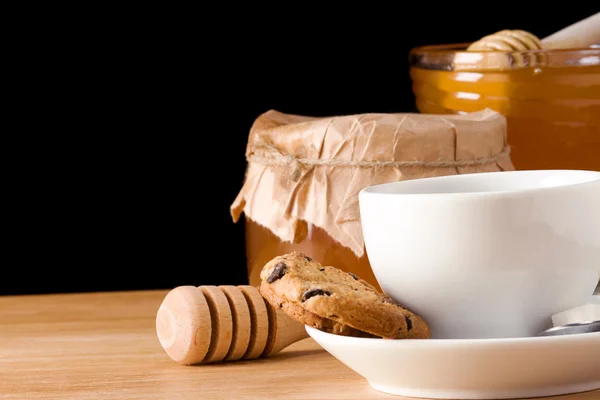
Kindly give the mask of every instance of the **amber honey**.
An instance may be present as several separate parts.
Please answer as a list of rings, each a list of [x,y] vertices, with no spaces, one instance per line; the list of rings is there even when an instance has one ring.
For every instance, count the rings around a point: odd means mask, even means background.
[[[352,272],[379,288],[370,266],[366,254],[359,258],[350,250],[332,239],[324,230],[313,225],[309,224],[307,237],[301,242],[294,244],[287,242],[283,242],[268,229],[246,218],[246,246],[247,262],[250,284],[258,286],[260,282],[259,274],[264,265],[277,255],[284,254],[294,251],[301,251],[323,264],[337,267],[348,272]]]
[[[495,57],[497,62],[503,55],[481,53],[478,61],[458,69],[455,64],[457,52],[450,46],[429,46],[412,50],[410,74],[418,112],[443,114],[469,112],[490,108],[503,114],[507,119],[507,140],[512,149],[511,157],[516,169],[580,169],[600,171],[600,49],[552,51],[530,59],[544,60],[540,65],[520,65],[514,60],[524,60],[523,54],[516,58],[506,53],[507,63],[486,62],[485,57]],[[488,65],[495,64],[495,68],[478,68],[477,63]]]

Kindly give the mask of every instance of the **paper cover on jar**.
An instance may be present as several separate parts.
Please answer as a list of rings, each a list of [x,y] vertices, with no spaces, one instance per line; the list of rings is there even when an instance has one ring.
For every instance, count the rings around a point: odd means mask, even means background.
[[[463,115],[440,115],[409,113],[372,113],[346,116],[312,117],[293,115],[271,110],[259,116],[251,127],[246,152],[248,166],[244,183],[230,209],[233,220],[237,222],[242,214],[272,231],[281,241],[300,243],[307,235],[307,222],[322,228],[335,240],[351,250],[360,258],[365,252],[359,213],[358,194],[365,186],[417,178],[469,173],[513,170],[507,138],[505,117],[494,111],[487,109]]]

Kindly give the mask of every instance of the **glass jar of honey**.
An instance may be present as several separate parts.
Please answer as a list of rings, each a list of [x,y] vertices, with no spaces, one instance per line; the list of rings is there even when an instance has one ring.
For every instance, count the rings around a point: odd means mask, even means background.
[[[409,55],[410,75],[418,111],[424,113],[466,113],[489,108],[507,117],[507,140],[512,149],[511,157],[516,169],[579,169],[600,171],[600,49],[596,48],[515,52],[479,52],[465,51],[470,43],[462,44],[427,46],[412,49]]]
[[[488,110],[462,115],[428,115],[416,113],[346,115],[320,118],[292,115],[271,110],[257,117],[250,131],[246,153],[248,164],[244,183],[230,209],[234,222],[245,216],[247,266],[250,285],[259,286],[261,269],[275,257],[299,250],[324,265],[333,266],[355,274],[379,288],[365,252],[359,213],[358,193],[367,186],[396,181],[436,176],[509,170],[514,170],[506,142],[506,118],[496,111]]]

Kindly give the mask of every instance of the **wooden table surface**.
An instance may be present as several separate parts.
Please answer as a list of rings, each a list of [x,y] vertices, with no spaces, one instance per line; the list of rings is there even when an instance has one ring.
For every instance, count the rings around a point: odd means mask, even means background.
[[[365,380],[324,351],[310,338],[294,344],[275,357],[268,359],[199,366],[182,366],[171,360],[160,346],[155,333],[155,318],[157,309],[168,291],[144,291],[136,292],[18,296],[0,296],[0,399],[59,399],[63,400],[76,399],[229,399],[404,399],[400,397],[382,394],[371,389]],[[600,390],[574,395],[553,397],[554,400],[600,400]]]

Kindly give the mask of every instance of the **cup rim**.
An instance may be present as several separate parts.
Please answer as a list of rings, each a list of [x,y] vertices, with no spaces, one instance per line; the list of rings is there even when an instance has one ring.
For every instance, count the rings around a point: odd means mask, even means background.
[[[600,171],[565,169],[550,169],[546,170],[518,170],[459,174],[430,177],[391,182],[367,186],[359,192],[359,197],[367,196],[394,197],[408,197],[412,198],[419,197],[437,198],[446,197],[483,197],[512,195],[520,193],[545,192],[586,185],[593,183],[600,183]],[[563,184],[548,186],[535,186],[505,190],[458,191],[442,191],[436,192],[429,190],[423,190],[423,188],[440,181],[444,182],[451,181],[466,181],[480,178],[483,176],[492,179],[503,177],[507,175],[523,176],[540,175],[549,177],[557,174],[580,178]],[[388,190],[398,186],[416,186],[417,191],[396,192]]]

